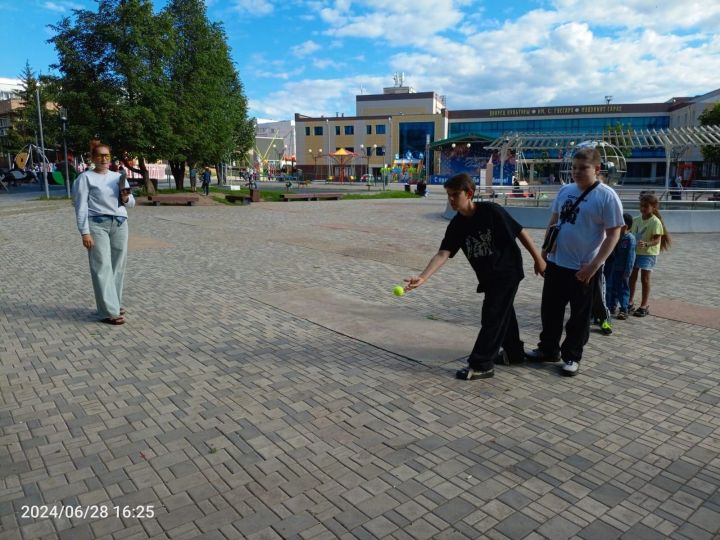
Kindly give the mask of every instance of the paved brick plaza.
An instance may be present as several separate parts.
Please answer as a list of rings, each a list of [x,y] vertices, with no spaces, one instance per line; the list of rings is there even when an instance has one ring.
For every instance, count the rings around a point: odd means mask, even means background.
[[[378,343],[320,324],[264,300],[269,296],[316,286],[361,302],[406,308],[419,336],[427,338],[437,320],[465,326],[472,335],[481,317],[474,276],[461,255],[421,289],[399,300],[391,295],[392,286],[421,268],[436,249],[447,222],[439,217],[445,203],[438,195],[422,200],[263,203],[245,207],[139,207],[131,211],[131,248],[126,289],[127,325],[114,327],[96,323],[88,267],[68,202],[14,201],[0,197],[0,539],[19,538],[483,538],[717,538],[720,531],[720,295],[718,234],[675,236],[674,250],[661,256],[653,283],[658,316],[616,322],[612,337],[593,333],[578,378],[562,379],[553,365],[498,368],[494,380],[457,382],[452,375],[463,362],[417,362]],[[516,302],[523,336],[529,347],[538,339],[541,280],[533,277],[526,257],[527,275]],[[86,513],[87,518],[31,518],[44,505],[57,511]],[[381,314],[375,324],[392,334]],[[131,517],[150,510],[154,517]]]

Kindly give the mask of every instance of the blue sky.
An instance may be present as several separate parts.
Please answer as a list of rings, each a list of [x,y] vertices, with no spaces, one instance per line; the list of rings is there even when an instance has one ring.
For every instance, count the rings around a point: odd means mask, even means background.
[[[251,114],[262,119],[290,119],[295,112],[310,115],[354,114],[354,96],[359,93],[381,93],[384,86],[392,86],[394,72],[404,72],[406,83],[417,91],[433,91],[446,96],[449,109],[459,109],[602,103],[608,94],[614,103],[665,101],[674,96],[692,96],[720,88],[720,1],[670,0],[530,0],[526,1],[438,0],[208,0],[208,17],[224,24],[235,61],[250,102]],[[0,49],[0,78],[18,78],[27,60],[35,71],[46,73],[56,58],[53,48],[44,41],[51,35],[47,26],[70,14],[73,8],[95,9],[95,3],[88,0],[0,0],[3,40]],[[154,2],[158,10],[164,1]]]

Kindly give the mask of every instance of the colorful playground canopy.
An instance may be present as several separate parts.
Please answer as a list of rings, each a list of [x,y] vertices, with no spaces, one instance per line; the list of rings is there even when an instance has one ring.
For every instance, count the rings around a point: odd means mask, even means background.
[[[329,153],[330,156],[343,160],[345,158],[351,159],[356,157],[360,157],[360,154],[346,150],[345,148],[341,148],[333,152]]]

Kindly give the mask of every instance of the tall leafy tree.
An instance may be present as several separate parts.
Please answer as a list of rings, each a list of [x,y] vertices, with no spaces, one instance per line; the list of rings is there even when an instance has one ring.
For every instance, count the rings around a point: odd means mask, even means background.
[[[169,160],[178,190],[182,188],[186,163],[195,164],[219,163],[225,160],[236,150],[245,151],[252,146],[254,139],[253,122],[247,118],[247,102],[241,82],[231,59],[224,31],[221,25],[208,20],[203,0],[172,0],[167,6],[165,11],[172,20],[175,49],[169,67],[172,91],[176,107],[172,120],[172,125],[175,145]]]
[[[59,60],[53,67],[59,71],[59,99],[68,110],[70,139],[78,147],[88,147],[90,139],[97,138],[111,145],[115,154],[138,159],[137,171],[142,174],[148,192],[155,192],[154,186],[149,178],[147,163],[163,157],[174,144],[170,121],[175,108],[167,70],[168,61],[175,47],[170,37],[170,20],[166,13],[154,14],[151,2],[146,0],[99,0],[97,12],[76,10],[73,18],[65,18],[52,27],[57,34],[50,40],[57,49]]]
[[[720,125],[720,101],[713,106],[704,110],[699,119],[702,126],[716,125],[716,126]],[[704,146],[702,149],[702,153],[705,160],[716,164],[720,164],[720,146]]]
[[[53,89],[52,78],[38,77],[27,61],[26,65],[20,76],[20,89],[18,93],[21,105],[11,113],[11,128],[8,132],[6,143],[8,148],[14,151],[19,151],[30,143],[39,144],[39,123],[36,92],[39,92],[43,121],[43,130],[45,146],[51,148],[57,139],[58,129],[55,124],[58,118],[57,112],[52,108],[48,109],[48,103],[53,101]]]

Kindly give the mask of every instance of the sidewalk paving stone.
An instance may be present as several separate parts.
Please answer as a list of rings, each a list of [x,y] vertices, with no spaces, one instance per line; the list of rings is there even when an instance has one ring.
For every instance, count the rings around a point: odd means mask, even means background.
[[[433,194],[421,200],[302,202],[290,206],[260,202],[248,207],[137,207],[130,212],[131,239],[125,293],[128,324],[115,328],[97,323],[86,259],[68,202],[0,201],[0,538],[566,538],[712,538],[720,534],[720,331],[714,317],[720,310],[720,281],[707,269],[717,267],[719,234],[675,235],[672,251],[661,254],[653,280],[650,317],[615,322],[612,337],[593,329],[578,378],[559,378],[556,365],[497,367],[494,379],[470,382],[453,379],[477,333],[483,297],[474,293],[475,275],[461,256],[451,261],[422,288],[398,299],[391,287],[420,270],[438,247],[447,222],[440,217],[446,202]],[[515,301],[523,340],[529,348],[538,341],[541,285],[525,256],[526,275]],[[109,518],[23,518],[24,506],[62,508],[106,506]],[[429,347],[438,328],[456,328],[453,348],[436,355]],[[152,506],[154,517],[116,517],[116,512],[133,512]],[[537,243],[543,231],[529,231]],[[323,311],[323,293],[332,309]]]

